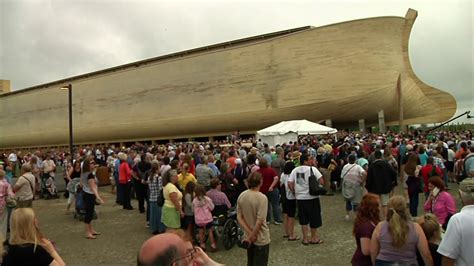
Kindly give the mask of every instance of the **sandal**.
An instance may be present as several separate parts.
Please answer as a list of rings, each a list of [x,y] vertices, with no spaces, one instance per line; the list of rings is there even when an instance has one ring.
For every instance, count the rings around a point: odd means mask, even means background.
[[[283,238],[289,238],[289,235],[283,235]]]
[[[309,242],[306,242],[302,241],[301,243],[306,246],[309,245]]]
[[[89,235],[91,236],[86,236],[87,239],[97,239],[97,237],[93,235]]]
[[[316,240],[318,241],[311,241],[308,243],[315,245],[316,245],[324,243],[325,242],[321,239]]]
[[[217,251],[217,247],[215,243],[212,243],[211,246],[211,252],[216,252]]]
[[[289,236],[288,241],[296,241],[301,239],[298,237],[290,238]]]
[[[99,232],[95,232],[91,235],[96,236],[97,236],[102,234]]]

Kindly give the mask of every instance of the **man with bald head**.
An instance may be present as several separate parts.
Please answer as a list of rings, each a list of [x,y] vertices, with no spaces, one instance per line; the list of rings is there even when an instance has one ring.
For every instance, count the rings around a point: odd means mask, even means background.
[[[192,246],[191,242],[183,240],[181,237],[173,233],[164,233],[152,237],[143,243],[138,255],[137,262],[137,266],[172,266],[170,265],[179,266],[192,265],[213,266],[223,265],[218,263],[217,263],[208,257],[201,248]]]

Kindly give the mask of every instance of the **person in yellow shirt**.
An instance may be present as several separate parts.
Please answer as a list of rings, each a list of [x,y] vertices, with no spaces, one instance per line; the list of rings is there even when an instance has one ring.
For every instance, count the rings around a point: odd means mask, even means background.
[[[182,167],[181,172],[178,176],[178,184],[183,192],[186,187],[187,183],[191,181],[192,182],[196,183],[197,181],[197,180],[193,174],[189,173],[189,164],[187,163],[183,163]]]

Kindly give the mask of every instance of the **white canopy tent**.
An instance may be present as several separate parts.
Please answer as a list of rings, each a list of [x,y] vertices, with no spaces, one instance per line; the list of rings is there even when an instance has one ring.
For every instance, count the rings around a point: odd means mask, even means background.
[[[288,143],[291,141],[295,142],[298,138],[298,135],[305,135],[309,134],[314,135],[333,134],[337,132],[337,129],[332,128],[328,127],[306,120],[294,120],[290,121],[283,121],[279,123],[261,130],[257,131],[257,139],[261,139],[263,143],[266,143],[271,146],[274,146],[278,144]]]

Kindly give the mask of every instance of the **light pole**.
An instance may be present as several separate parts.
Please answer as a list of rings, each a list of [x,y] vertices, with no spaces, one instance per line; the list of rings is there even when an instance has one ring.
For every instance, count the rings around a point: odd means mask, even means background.
[[[69,119],[69,140],[70,152],[71,158],[74,158],[73,147],[73,128],[72,109],[72,84],[69,84],[66,86],[61,87],[61,90],[68,90],[68,99]]]

